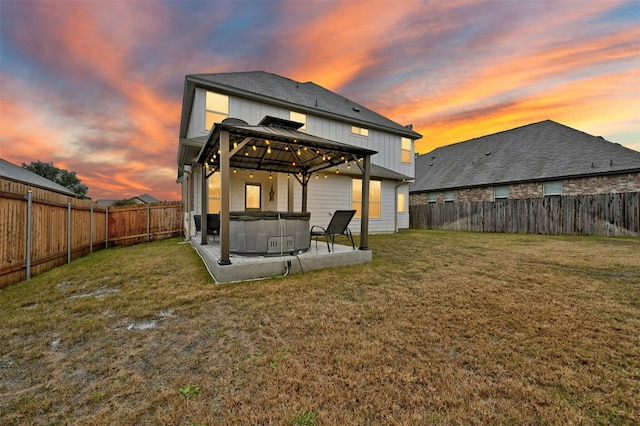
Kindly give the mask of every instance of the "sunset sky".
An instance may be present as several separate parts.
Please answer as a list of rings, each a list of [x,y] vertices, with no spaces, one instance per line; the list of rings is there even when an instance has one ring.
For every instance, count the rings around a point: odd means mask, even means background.
[[[17,164],[40,160],[77,173],[93,199],[122,199],[146,193],[162,200],[179,200],[176,158],[183,87],[185,74],[263,70],[303,82],[311,81],[364,105],[401,124],[411,124],[424,137],[415,145],[421,154],[441,146],[548,119],[640,151],[640,0],[443,0],[189,1],[57,1],[0,1],[0,157]]]

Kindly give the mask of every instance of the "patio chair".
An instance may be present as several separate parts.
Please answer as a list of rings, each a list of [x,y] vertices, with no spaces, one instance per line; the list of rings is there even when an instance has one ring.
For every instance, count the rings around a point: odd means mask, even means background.
[[[355,214],[357,210],[336,210],[333,215],[327,227],[318,226],[316,225],[312,226],[310,233],[310,239],[314,237],[316,238],[316,250],[318,238],[324,236],[327,244],[328,251],[331,252],[331,248],[329,246],[329,240],[331,240],[331,247],[333,248],[336,236],[341,235],[346,236],[351,241],[352,247],[355,251],[355,246],[352,234],[348,227],[351,220]]]
[[[215,235],[218,234],[219,236],[220,226],[220,214],[207,214],[207,235],[214,235],[214,242],[215,240]],[[197,232],[200,232],[202,227],[201,222],[201,215],[194,215],[194,220]]]

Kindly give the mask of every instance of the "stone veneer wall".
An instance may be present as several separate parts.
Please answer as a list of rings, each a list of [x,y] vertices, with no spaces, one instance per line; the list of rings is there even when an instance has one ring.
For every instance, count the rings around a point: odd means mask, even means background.
[[[589,177],[563,180],[563,195],[576,195],[631,192],[640,191],[640,173],[626,173],[626,174]],[[455,190],[455,202],[482,202],[493,201],[493,186]],[[509,199],[518,199],[539,198],[543,197],[543,182],[533,182],[532,183],[512,184],[509,189]],[[419,193],[410,195],[410,205],[418,205],[427,204],[427,193]],[[444,203],[444,192],[440,191],[437,197],[437,204]]]

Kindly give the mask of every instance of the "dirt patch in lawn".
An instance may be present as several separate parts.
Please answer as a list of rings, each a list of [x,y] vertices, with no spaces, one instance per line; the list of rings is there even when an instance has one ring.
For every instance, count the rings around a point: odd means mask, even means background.
[[[623,424],[640,424],[640,285],[640,240],[424,231],[411,231],[369,238],[374,257],[373,263],[241,284],[215,286],[192,248],[173,240],[102,251],[32,279],[0,290],[0,424],[164,424],[168,425],[279,424]]]

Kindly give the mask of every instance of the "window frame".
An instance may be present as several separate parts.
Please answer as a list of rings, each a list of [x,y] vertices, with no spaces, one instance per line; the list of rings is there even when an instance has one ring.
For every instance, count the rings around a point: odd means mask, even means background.
[[[307,115],[303,113],[300,113],[296,111],[290,111],[289,113],[289,117],[290,121],[298,122],[303,124],[303,126],[298,129],[298,131],[306,133],[307,131]],[[298,118],[293,116],[296,115],[303,118],[303,121]]]
[[[257,182],[245,182],[244,207],[246,211],[262,211],[262,184]],[[250,187],[257,187],[258,191],[258,207],[248,207],[248,198],[249,192],[246,190]]]
[[[510,186],[508,185],[498,185],[493,187],[494,192],[493,190],[494,201],[506,200],[509,198]],[[506,195],[502,195],[502,194],[498,195],[498,190],[499,188],[503,190],[506,188]]]
[[[229,106],[230,100],[229,96],[216,92],[209,90],[205,90],[204,115],[204,124],[205,132],[209,132],[212,128],[216,121],[215,119],[208,128],[207,123],[207,117],[209,113],[215,114],[218,116],[223,116],[228,119],[229,115]],[[207,99],[210,94],[213,95],[220,96],[226,98],[226,111],[221,111],[213,109],[209,109]]]
[[[351,134],[354,135],[364,137],[368,137],[369,135],[369,129],[367,128],[362,127],[354,125],[351,125]]]
[[[554,181],[549,181],[543,182],[543,197],[552,196],[559,196],[563,195],[563,181],[561,180],[556,180]],[[554,190],[557,185],[559,188],[559,192],[556,190]]]
[[[445,191],[444,194],[444,202],[446,203],[455,202],[455,191],[451,190],[449,191]]]
[[[406,207],[406,197],[404,192],[398,192],[397,197],[397,213],[401,213],[402,214],[406,213],[407,208]]]
[[[412,160],[412,148],[413,142],[410,138],[401,137],[401,154],[400,159],[402,163],[407,164],[411,164]],[[408,143],[408,149],[405,145],[405,143]],[[407,156],[407,158],[405,158],[405,153]]]
[[[220,173],[214,173],[207,179],[208,191],[208,196],[207,205],[209,213],[219,213],[221,200],[220,193],[221,189],[220,184]],[[216,194],[216,189],[217,191],[217,197]]]
[[[427,192],[427,203],[429,204],[433,204],[437,203],[438,195],[438,193],[436,192]],[[431,198],[432,196],[433,194],[433,199]]]
[[[370,180],[369,195],[369,219],[382,219],[382,182],[379,180]],[[357,210],[353,218],[361,219],[362,201],[362,179],[352,178],[351,203],[352,209]],[[373,216],[371,213],[373,210],[371,205],[375,205],[379,206],[377,216]],[[376,186],[378,189],[378,198],[376,202],[372,196],[372,190],[373,192]],[[357,187],[360,194],[360,198],[358,201],[354,196],[354,191]]]

